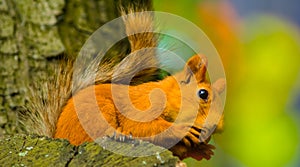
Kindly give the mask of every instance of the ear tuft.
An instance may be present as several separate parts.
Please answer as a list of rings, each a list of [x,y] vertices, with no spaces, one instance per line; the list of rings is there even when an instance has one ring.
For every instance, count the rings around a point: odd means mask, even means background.
[[[220,94],[225,90],[226,84],[226,80],[223,78],[221,78],[219,79],[213,83],[213,89],[219,93]]]
[[[207,66],[208,62],[206,57],[203,55],[193,55],[188,61],[185,68],[186,68],[187,71],[189,69],[191,74],[189,75],[193,75],[194,73],[196,80],[197,78],[197,83],[206,81],[206,74]]]

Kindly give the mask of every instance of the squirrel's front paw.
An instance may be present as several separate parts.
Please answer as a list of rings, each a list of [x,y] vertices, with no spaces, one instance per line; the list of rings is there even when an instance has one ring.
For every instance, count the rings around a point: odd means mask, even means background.
[[[195,126],[191,126],[189,130],[185,136],[182,140],[183,143],[188,147],[193,147],[198,145],[202,143],[208,144],[207,143],[210,141],[211,135],[212,134],[215,127],[211,128],[202,127],[200,128]]]
[[[200,142],[199,138],[201,134],[202,129],[198,128],[194,126],[192,126],[187,133],[182,140],[183,143],[188,147],[196,146],[196,145],[200,144]]]
[[[197,145],[201,143],[201,142],[199,139],[199,138],[201,134],[202,129],[198,128],[197,127],[184,124],[176,124],[178,125],[173,125],[171,128],[172,133],[175,138],[179,139],[179,141],[183,142],[184,145],[188,147],[196,146]]]

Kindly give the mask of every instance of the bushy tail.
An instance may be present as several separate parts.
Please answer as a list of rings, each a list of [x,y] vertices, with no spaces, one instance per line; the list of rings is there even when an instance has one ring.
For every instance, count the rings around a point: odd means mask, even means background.
[[[25,107],[26,112],[22,115],[21,120],[22,124],[24,124],[26,129],[28,132],[51,137],[53,136],[56,128],[56,123],[63,107],[72,94],[71,88],[73,72],[73,60],[67,60],[61,62],[58,68],[54,70],[54,75],[46,81],[37,82],[32,85],[28,88],[28,102]]]
[[[153,17],[151,13],[144,12],[148,8],[135,6],[124,8],[120,9],[124,22],[125,30],[130,47],[130,53],[124,52],[114,56],[111,60],[99,63],[99,57],[96,56],[88,66],[74,70],[74,60],[67,60],[62,62],[56,70],[52,80],[51,78],[46,82],[37,84],[29,88],[28,102],[25,107],[26,111],[23,117],[23,123],[28,131],[37,134],[52,137],[54,135],[57,121],[64,106],[73,94],[83,89],[92,84],[109,83],[111,82],[123,84],[136,84],[155,79],[157,70],[158,60],[156,56],[155,50],[145,50],[142,48],[151,48],[156,47],[158,38],[156,34],[152,32],[154,30]],[[122,62],[114,61],[119,59],[122,59]],[[138,14],[134,12],[143,12]],[[96,76],[90,75],[92,74],[96,74]]]
[[[130,45],[131,53],[126,57],[115,67],[113,78],[113,82],[122,83],[128,83],[129,80],[132,83],[140,83],[146,80],[154,80],[156,75],[157,75],[159,64],[158,58],[156,56],[156,50],[158,43],[158,35],[154,21],[154,16],[153,12],[149,12],[141,11],[137,9],[131,8],[126,12],[123,8],[120,13],[122,13],[126,31]]]

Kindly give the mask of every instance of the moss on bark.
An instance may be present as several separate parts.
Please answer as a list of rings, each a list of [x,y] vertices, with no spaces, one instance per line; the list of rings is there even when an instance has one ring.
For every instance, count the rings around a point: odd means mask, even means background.
[[[53,139],[41,136],[27,135],[16,135],[12,136],[8,136],[0,140],[0,164],[3,166],[73,166],[126,166],[126,167],[133,166],[175,166],[179,163],[179,159],[173,156],[171,152],[147,142],[141,142],[135,145],[128,143],[117,142],[110,139],[99,139],[100,142],[108,147],[112,147],[127,150],[133,154],[141,152],[155,153],[156,154],[144,157],[133,157],[116,154],[105,149],[95,142],[85,143],[79,146],[73,146],[68,141],[60,139]],[[155,152],[160,152],[159,154]]]

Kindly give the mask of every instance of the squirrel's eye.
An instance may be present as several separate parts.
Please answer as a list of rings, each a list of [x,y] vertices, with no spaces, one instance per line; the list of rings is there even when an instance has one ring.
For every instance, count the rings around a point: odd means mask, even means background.
[[[204,89],[200,89],[198,92],[198,97],[199,97],[204,100],[207,100],[209,94],[207,90]]]

